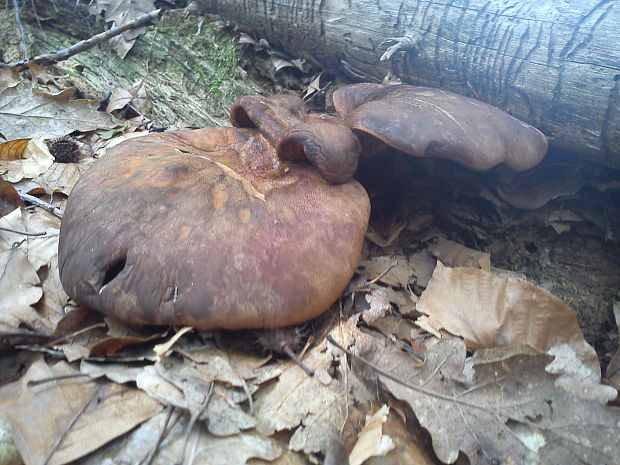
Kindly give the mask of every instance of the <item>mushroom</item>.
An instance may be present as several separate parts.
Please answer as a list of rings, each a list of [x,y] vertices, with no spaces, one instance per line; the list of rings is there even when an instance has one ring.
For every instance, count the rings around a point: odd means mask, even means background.
[[[258,128],[268,141],[277,149],[278,157],[283,160],[298,161],[308,161],[314,165],[328,182],[335,184],[344,183],[351,179],[356,170],[360,149],[358,139],[341,118],[323,114],[308,114],[303,102],[299,97],[288,95],[279,95],[268,97],[258,95],[241,97],[231,108],[231,122],[235,127]]]
[[[547,142],[542,132],[491,106],[447,91],[403,85],[388,87],[371,83],[343,87],[334,93],[334,105],[341,117],[309,114],[300,98],[288,95],[242,97],[231,109],[233,127],[155,134],[127,141],[115,148],[80,178],[69,198],[62,225],[59,248],[60,281],[73,299],[132,324],[190,325],[200,329],[263,329],[284,327],[308,321],[325,311],[346,287],[358,263],[371,207],[365,189],[352,178],[359,156],[369,155],[388,145],[412,155],[449,158],[481,171],[502,163],[520,171],[536,165],[546,153]]]
[[[502,163],[515,170],[527,170],[537,165],[547,152],[547,139],[539,130],[488,104],[444,90],[406,85],[385,86],[380,84],[363,83],[343,87],[335,91],[333,97],[335,109],[345,120],[346,124],[368,143],[363,143],[367,152],[377,152],[382,144],[388,145],[408,154],[423,157],[437,157],[451,159],[475,170],[484,171]],[[374,150],[367,150],[372,145]],[[378,145],[376,139],[382,143]]]
[[[162,133],[129,140],[115,147],[80,178],[69,198],[62,225],[59,248],[59,263],[61,280],[68,294],[77,301],[132,324],[167,325],[190,325],[200,329],[250,329],[283,327],[307,321],[327,310],[347,285],[357,267],[369,216],[369,201],[365,190],[355,181],[331,185],[310,164],[281,161],[272,143],[279,133],[264,131],[265,138],[255,129],[211,128],[199,130]]]

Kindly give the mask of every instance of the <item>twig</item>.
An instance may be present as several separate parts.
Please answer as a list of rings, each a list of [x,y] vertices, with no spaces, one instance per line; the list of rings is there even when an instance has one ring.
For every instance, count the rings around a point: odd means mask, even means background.
[[[398,262],[395,258],[390,264],[381,274],[377,276],[373,279],[359,286],[356,290],[360,290],[366,287],[376,283],[379,281],[384,277],[394,268],[398,265]]]
[[[102,328],[106,327],[106,324],[102,322],[85,327],[81,329],[65,335],[60,337],[45,344],[47,346],[53,346],[58,344],[71,338],[92,330],[98,328]]]
[[[25,31],[21,20],[20,13],[20,9],[19,0],[13,0],[13,3],[15,11],[15,20],[18,27],[19,33],[20,43],[22,51],[22,56],[24,60],[28,60],[27,59],[29,55],[28,48]]]
[[[26,201],[34,205],[44,209],[55,216],[62,219],[63,217],[63,213],[61,209],[57,207],[34,196],[24,193],[20,193],[20,198],[25,201]]]
[[[76,54],[94,47],[96,44],[119,35],[125,31],[143,26],[155,20],[159,15],[162,9],[158,9],[140,16],[129,22],[119,27],[113,27],[102,33],[93,36],[87,40],[83,40],[69,47],[53,53],[41,55],[15,62],[3,64],[0,64],[0,69],[4,67],[20,68],[31,64],[48,65],[65,60]]]
[[[379,374],[393,381],[414,391],[416,391],[434,398],[463,405],[472,408],[484,411],[488,413],[496,415],[497,413],[491,409],[465,401],[460,400],[452,396],[444,395],[409,383],[383,370],[379,367],[371,362],[345,348],[334,340],[330,335],[325,336],[329,342],[342,351],[371,368]]]
[[[44,232],[34,233],[22,231],[20,231],[4,227],[0,227],[0,230],[16,234],[24,235],[29,236],[44,236],[48,233]]]
[[[312,377],[314,376],[314,371],[304,365],[302,361],[300,359],[293,351],[288,344],[283,347],[283,349],[284,353],[292,360],[304,371],[307,376]]]
[[[91,377],[91,374],[81,373],[73,374],[61,375],[35,380],[31,380],[26,384],[30,387],[36,386],[42,384],[49,382],[75,378],[82,377]]]
[[[180,456],[181,460],[180,463],[184,463],[185,459],[185,454],[190,435],[194,427],[196,421],[202,414],[206,409],[213,393],[214,386],[215,382],[211,382],[209,390],[205,398],[205,400],[199,411],[191,415],[186,429],[185,434],[182,451]]]
[[[166,418],[163,426],[159,434],[156,442],[154,446],[144,461],[143,465],[151,465],[152,462],[165,436],[167,427],[170,421],[174,409],[171,405],[166,406],[167,412]]]
[[[74,417],[63,432],[54,445],[44,460],[43,465],[47,465],[54,454],[58,449],[62,442],[75,424],[80,417],[86,410],[97,396],[99,392],[103,386],[103,384],[100,384],[93,393],[91,397]]]

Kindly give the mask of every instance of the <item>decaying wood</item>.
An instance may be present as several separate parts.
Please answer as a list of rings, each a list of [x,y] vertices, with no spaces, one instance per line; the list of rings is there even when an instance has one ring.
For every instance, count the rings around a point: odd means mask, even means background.
[[[417,85],[439,87],[477,98],[501,108],[537,127],[550,137],[552,144],[608,166],[620,168],[620,49],[618,45],[618,26],[620,22],[620,0],[582,0],[570,2],[510,0],[452,0],[447,2],[386,0],[379,2],[368,0],[337,1],[289,0],[270,2],[259,0],[197,0],[203,11],[214,13],[252,29],[274,47],[305,58],[321,66],[380,81],[391,68],[403,81]],[[403,52],[394,54],[393,63],[381,62],[382,42],[390,38],[403,38]]]
[[[158,125],[163,126],[181,123],[199,127],[228,125],[228,112],[233,102],[241,95],[260,93],[260,86],[246,75],[231,56],[234,55],[232,39],[217,22],[204,23],[197,17],[185,17],[181,10],[162,12],[159,21],[138,38],[131,52],[122,60],[105,40],[89,50],[78,53],[67,60],[55,63],[54,75],[60,76],[70,85],[75,85],[88,96],[103,99],[118,87],[129,89],[140,79],[154,109],[147,115]],[[32,55],[43,55],[66,49],[78,42],[88,40],[105,29],[105,25],[96,23],[85,8],[86,2],[65,1],[37,2],[36,15],[31,8],[22,6],[21,14]],[[19,61],[22,56],[19,50],[19,36],[14,21],[14,11],[0,9],[0,19],[10,27],[0,28],[0,58],[7,63]],[[47,17],[47,21],[39,23],[37,17]]]

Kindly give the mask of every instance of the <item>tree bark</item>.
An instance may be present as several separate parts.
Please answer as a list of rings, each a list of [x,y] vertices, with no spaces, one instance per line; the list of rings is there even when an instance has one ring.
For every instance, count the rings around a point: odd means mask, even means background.
[[[252,29],[274,47],[305,58],[326,68],[354,72],[380,81],[390,68],[405,82],[416,85],[438,87],[474,97],[499,107],[539,128],[549,137],[552,144],[608,166],[620,168],[620,48],[618,44],[620,28],[620,0],[531,1],[517,0],[447,0],[443,2],[424,0],[282,0],[278,2],[263,0],[197,0],[204,11],[214,13]],[[383,51],[379,45],[386,37],[411,37],[416,48],[397,54],[392,64],[379,62]]]

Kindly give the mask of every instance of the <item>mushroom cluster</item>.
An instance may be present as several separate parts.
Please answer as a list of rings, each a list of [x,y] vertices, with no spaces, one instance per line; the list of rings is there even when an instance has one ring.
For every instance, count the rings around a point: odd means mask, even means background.
[[[82,176],[71,193],[62,224],[59,248],[59,265],[62,284],[72,299],[131,324],[166,325],[190,325],[200,329],[263,329],[289,326],[310,320],[327,310],[347,285],[357,267],[370,212],[368,194],[353,177],[359,156],[370,156],[387,145],[412,155],[448,158],[480,171],[502,163],[520,171],[537,165],[547,150],[547,139],[538,130],[489,105],[446,91],[402,85],[357,84],[340,88],[333,94],[337,116],[309,113],[300,98],[288,95],[242,97],[231,109],[232,128],[212,128],[154,134],[120,143]]]

